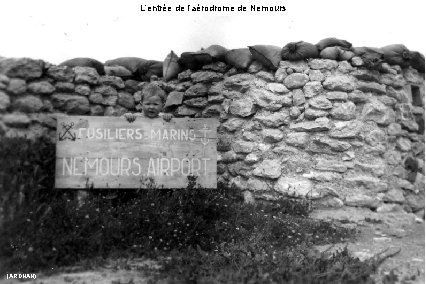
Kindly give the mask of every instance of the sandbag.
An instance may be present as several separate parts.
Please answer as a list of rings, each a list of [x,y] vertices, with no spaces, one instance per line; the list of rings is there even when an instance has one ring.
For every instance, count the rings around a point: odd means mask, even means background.
[[[272,70],[277,70],[279,66],[279,64],[281,60],[281,52],[282,48],[277,46],[267,45],[255,45],[253,46],[249,46],[249,49],[252,55],[253,59],[257,61],[263,65],[265,67]]]
[[[323,49],[320,53],[320,58],[326,59],[337,60],[338,60],[340,52],[340,50],[337,46],[333,46],[331,47],[327,47]]]
[[[348,49],[352,47],[352,44],[349,42],[345,40],[334,38],[336,37],[329,37],[331,38],[326,38],[317,43],[316,46],[320,51],[328,47],[336,46],[340,46]]]
[[[422,73],[425,73],[425,59],[424,55],[419,52],[415,51],[411,51],[413,52],[410,52],[410,64],[413,68]]]
[[[119,58],[118,58],[106,61],[105,64],[107,66],[120,66],[124,67],[133,73],[137,72],[138,66],[144,63],[148,60],[137,57],[121,57]]]
[[[167,56],[163,62],[163,80],[167,82],[168,81],[177,77],[177,76],[180,72],[180,66],[178,62],[178,57],[172,50]]]
[[[178,60],[179,65],[180,65],[182,70],[190,69],[193,70],[199,70],[201,67],[197,62],[194,56],[193,57],[193,52],[185,52],[181,54]]]
[[[348,61],[354,57],[355,55],[354,51],[348,50],[344,48],[339,47],[339,53],[338,60],[344,61]]]
[[[391,65],[398,65],[404,68],[404,67],[408,67],[410,64],[410,51],[402,44],[393,44],[381,48],[384,54],[384,61]]]
[[[360,56],[366,52],[367,47],[353,47],[352,50],[355,54],[356,56]]]
[[[113,66],[104,66],[105,71],[106,75],[120,77],[124,79],[128,79],[132,77],[133,75],[133,73],[129,70],[126,68],[122,66],[115,65]]]
[[[137,73],[140,79],[144,81],[149,80],[151,76],[155,75],[159,77],[163,76],[163,62],[161,61],[152,60],[148,60],[144,63],[139,65]]]
[[[306,59],[311,58],[318,58],[319,54],[317,47],[313,44],[302,41],[298,41],[300,42],[292,42],[283,47],[281,51],[281,56],[283,60],[287,60],[294,61]]]
[[[202,50],[200,51],[194,52],[186,52],[182,53],[178,61],[179,65],[180,65],[182,70],[189,69],[194,70],[198,70],[202,68],[202,66],[209,64],[213,61],[212,57],[209,53]]]
[[[211,55],[213,61],[220,61],[224,62],[226,53],[229,50],[224,47],[220,45],[212,45],[207,48],[203,51]]]
[[[360,58],[361,58],[363,62],[365,67],[368,69],[373,69],[375,70],[380,69],[381,64],[384,62],[384,54],[380,49],[376,48],[369,47],[365,47],[365,50],[363,54],[361,54]]]
[[[233,49],[228,51],[225,56],[225,60],[227,64],[232,66],[238,69],[247,69],[253,59],[252,54],[248,48],[242,48],[238,49]]]
[[[361,58],[363,62],[365,67],[368,69],[376,69],[374,70],[380,69],[381,64],[384,62],[384,54],[382,50],[378,48],[370,47],[354,47],[352,49],[355,55]]]
[[[104,65],[99,61],[95,59],[82,57],[78,57],[80,58],[75,58],[67,60],[59,64],[58,66],[62,66],[75,67],[79,66],[82,67],[90,67],[96,69],[97,73],[100,75],[105,75]]]

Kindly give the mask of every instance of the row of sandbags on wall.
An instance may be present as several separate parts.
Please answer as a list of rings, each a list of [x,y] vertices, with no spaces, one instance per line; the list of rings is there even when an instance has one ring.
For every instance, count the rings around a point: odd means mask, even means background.
[[[417,51],[411,51],[402,44],[393,44],[381,48],[363,47],[353,47],[349,41],[331,37],[324,39],[314,45],[303,41],[289,43],[283,47],[268,45],[257,45],[231,50],[219,45],[213,45],[195,52],[184,52],[179,56],[172,51],[167,56],[164,61],[148,60],[137,57],[122,57],[107,61],[103,64],[95,59],[87,58],[74,58],[61,63],[62,66],[83,66],[95,68],[101,76],[106,73],[104,66],[117,66],[125,68],[131,76],[141,80],[147,80],[153,75],[161,77],[166,81],[176,78],[181,71],[188,69],[197,70],[210,63],[220,61],[241,70],[247,69],[254,59],[270,70],[277,70],[280,60],[296,61],[311,58],[319,58],[337,60],[349,60],[356,56],[361,57],[366,67],[371,69],[378,68],[381,63],[385,62],[391,65],[398,65],[404,68],[411,66],[420,72],[425,73],[425,57]]]

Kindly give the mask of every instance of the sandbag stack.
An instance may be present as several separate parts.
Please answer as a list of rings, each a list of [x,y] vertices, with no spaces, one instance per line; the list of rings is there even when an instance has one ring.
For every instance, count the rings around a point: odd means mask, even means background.
[[[291,42],[281,47],[270,45],[254,45],[243,48],[228,49],[220,45],[212,45],[194,52],[190,51],[181,53],[179,57],[174,51],[167,55],[164,61],[150,60],[138,57],[124,57],[108,60],[103,64],[95,59],[89,58],[75,58],[62,62],[59,66],[77,67],[77,66],[94,68],[100,75],[107,75],[136,80],[149,81],[152,76],[161,77],[167,82],[177,78],[180,72],[189,69],[193,71],[202,70],[204,66],[214,63],[223,62],[230,68],[235,68],[236,72],[247,71],[252,64],[255,71],[261,68],[274,71],[278,69],[281,61],[292,61],[309,60],[317,58],[333,60],[355,62],[356,67],[361,66],[371,70],[381,70],[384,63],[391,65],[398,65],[402,68],[412,67],[421,73],[425,72],[425,62],[424,55],[416,51],[411,51],[405,46],[401,44],[391,44],[381,48],[365,47],[353,47],[351,42],[333,37],[329,37],[321,40],[316,45],[303,41]]]
[[[291,42],[282,48],[281,55],[281,56],[283,60],[295,61],[302,60],[310,58],[318,58],[319,54],[318,48],[314,45],[303,41],[298,41],[300,42]]]

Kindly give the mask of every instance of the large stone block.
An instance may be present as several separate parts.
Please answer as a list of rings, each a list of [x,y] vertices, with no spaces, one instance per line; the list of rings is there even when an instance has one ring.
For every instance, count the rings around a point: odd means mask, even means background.
[[[342,175],[338,173],[334,172],[325,172],[327,171],[321,172],[316,171],[312,171],[309,173],[303,174],[303,177],[313,180],[321,182],[329,182],[337,180],[340,180],[342,177]]]
[[[359,90],[355,90],[347,95],[349,100],[354,102],[355,103],[364,103],[370,100],[371,94],[367,94]]]
[[[309,65],[312,69],[317,70],[323,69],[330,70],[334,69],[338,67],[338,62],[334,60],[326,59],[314,59],[309,62]]]
[[[351,75],[355,77],[356,79],[365,81],[374,82],[379,82],[380,78],[380,74],[379,71],[375,70],[361,69],[356,69],[351,72]]]
[[[28,84],[28,91],[33,92],[31,93],[46,95],[53,93],[55,91],[55,87],[50,83],[47,81],[42,81],[38,82],[35,82]]]
[[[99,93],[91,93],[88,97],[88,98],[91,103],[98,104],[103,104],[104,100],[103,96]]]
[[[118,96],[103,96],[103,99],[102,104],[108,106],[115,106],[117,104],[118,100]]]
[[[299,106],[304,104],[305,102],[305,97],[304,92],[300,89],[296,89],[292,91],[293,105],[295,106]]]
[[[351,144],[347,142],[334,139],[331,139],[327,137],[315,137],[311,140],[320,147],[326,147],[336,152],[343,152],[348,150],[351,148]],[[321,152],[319,153],[323,152],[317,150],[314,152]]]
[[[261,177],[275,179],[281,176],[281,165],[280,160],[276,159],[272,159],[274,160],[265,160],[258,164],[256,168],[254,169],[253,173],[255,176],[259,176]]]
[[[10,105],[10,99],[8,95],[4,92],[0,91],[0,112],[5,111]]]
[[[373,197],[363,194],[360,193],[356,194],[350,195],[345,198],[344,203],[349,206],[362,207],[366,207],[374,209],[380,206],[381,202],[377,197]]]
[[[321,117],[325,117],[329,115],[329,112],[327,111],[311,108],[307,108],[309,109],[305,109],[304,115],[305,119],[314,120]]]
[[[183,97],[184,97],[184,93],[182,92],[178,92],[174,91],[168,94],[166,102],[165,105],[166,109],[167,107],[178,106],[182,105]]]
[[[363,188],[370,191],[375,192],[386,192],[388,189],[388,184],[379,178],[368,175],[349,173],[344,178],[344,182],[350,187],[354,187]]]
[[[411,141],[407,138],[403,137],[399,137],[396,141],[396,147],[401,151],[406,152],[411,150],[412,146],[412,145]]]
[[[342,103],[335,103],[330,113],[332,118],[334,119],[341,120],[352,120],[356,118],[356,107],[354,103],[349,101],[350,102]]]
[[[325,159],[323,158],[319,158],[318,160],[317,158],[317,163],[315,167],[315,169],[323,171],[330,171],[342,173],[346,172],[348,168],[347,169],[346,163],[336,160]]]
[[[327,110],[332,108],[333,106],[331,102],[324,96],[317,96],[315,97],[310,99],[308,102],[310,106],[316,108],[316,109]]]
[[[66,82],[73,82],[75,74],[72,68],[71,68],[67,66],[51,66],[47,71],[47,75],[57,81]]]
[[[232,148],[235,153],[242,153],[247,154],[252,152],[255,144],[252,142],[237,140],[239,141],[235,141],[232,145]]]
[[[101,76],[100,79],[99,83],[104,85],[108,85],[116,89],[121,89],[125,88],[125,84],[122,79],[122,78],[115,76],[103,75],[105,76]]]
[[[264,109],[274,111],[278,110],[284,105],[288,104],[288,102],[286,102],[287,96],[278,95],[264,89],[250,88],[250,90],[246,92],[246,96],[240,98],[248,100],[247,99],[251,98],[255,104]],[[290,104],[291,106],[291,101]]]
[[[284,79],[284,84],[288,89],[292,89],[303,88],[308,81],[309,83],[309,77],[305,74],[298,73],[294,73],[289,75]]]
[[[309,69],[309,67],[306,61],[305,60],[291,61],[284,60],[279,62],[281,63],[279,64],[280,68],[290,69],[294,72],[301,73],[303,73]]]
[[[323,87],[328,90],[335,91],[339,91],[350,92],[354,90],[355,88],[355,83],[353,78],[348,76],[342,75],[336,75],[328,77],[327,77],[323,83]]]
[[[204,109],[202,113],[202,117],[208,118],[213,117],[217,117],[223,115],[224,115],[224,107],[221,105],[214,104],[216,105],[211,105]]]
[[[335,122],[333,127],[329,133],[330,137],[337,138],[354,138],[358,137],[359,134],[362,129],[363,125],[363,122],[356,120],[352,120],[354,121],[340,122]]]
[[[271,129],[267,128],[262,130],[262,136],[264,141],[268,143],[274,143],[278,142],[282,140],[284,136],[281,130],[279,129]]]
[[[405,86],[407,83],[403,76],[400,74],[396,74],[386,73],[381,75],[379,83],[396,88],[400,88]],[[394,70],[395,73],[398,72]]]
[[[316,81],[320,82],[324,81],[325,77],[324,76],[321,72],[320,70],[309,70],[308,74],[309,76],[310,81]]]
[[[232,90],[236,91],[243,92],[247,91],[250,87],[252,85],[254,85],[254,80],[255,82],[256,78],[254,75],[250,74],[242,73],[244,74],[239,74],[231,76],[230,76],[224,80],[224,85],[228,90]]]
[[[229,106],[229,110],[231,114],[242,117],[246,117],[251,115],[255,113],[256,112],[256,108],[252,100],[248,99],[241,99],[239,100],[231,101]]]
[[[293,196],[302,198],[306,198],[312,191],[313,186],[311,181],[308,179],[300,177],[280,177],[274,186],[274,190],[282,194],[289,196]]]
[[[228,165],[228,170],[231,175],[236,176],[240,176],[249,177],[251,174],[251,170],[252,170],[251,166],[248,165],[241,161],[238,161],[238,162]]]
[[[286,135],[285,142],[289,145],[299,147],[304,147],[308,144],[309,140],[309,134],[305,132],[296,132],[294,133],[290,133]]]
[[[358,80],[356,88],[361,91],[366,92],[371,92],[379,94],[386,94],[386,87],[384,84],[380,84],[375,82],[371,82],[359,81]]]
[[[409,95],[406,89],[404,88],[396,88],[389,86],[388,86],[386,91],[387,91],[386,93],[388,96],[393,98],[397,100],[397,102],[402,103],[408,103],[410,102]]]
[[[307,121],[294,124],[290,124],[290,129],[295,131],[302,132],[311,132],[326,131],[330,130],[331,126],[330,121],[326,118],[319,118],[314,121]]]
[[[228,131],[233,132],[237,130],[241,130],[243,125],[245,121],[245,120],[238,118],[231,118],[226,121],[226,122],[222,124],[223,128],[227,130]]]
[[[0,74],[4,74],[10,78],[21,78],[27,80],[35,79],[42,76],[44,66],[44,62],[40,60],[36,60],[28,58],[7,58],[0,61]]]
[[[51,101],[54,107],[67,113],[72,114],[85,114],[89,112],[90,111],[90,107],[88,98],[84,96],[64,94],[57,93],[59,94],[53,94],[51,97]]]
[[[117,100],[118,105],[122,106],[128,109],[134,109],[135,107],[135,103],[134,99],[132,95],[126,92],[119,92],[118,95],[118,102]]]
[[[91,93],[91,89],[89,85],[84,84],[80,84],[75,87],[75,91],[76,93],[81,95],[84,96],[89,96]]]
[[[267,127],[278,127],[289,123],[290,119],[289,112],[286,110],[282,110],[284,111],[276,112],[272,113],[268,112],[257,113],[254,118],[255,121],[258,121]]]
[[[307,82],[303,88],[303,91],[305,95],[305,97],[310,98],[320,95],[324,94],[324,90],[322,84],[319,82]]]
[[[327,92],[325,95],[325,97],[329,100],[333,101],[335,100],[340,101],[344,101],[348,100],[348,94],[345,92],[336,91],[332,92]]]
[[[223,74],[209,71],[200,71],[192,74],[191,73],[191,78],[194,83],[210,83],[218,81],[223,77]]]
[[[385,105],[378,100],[376,99],[371,99],[369,102],[364,105],[361,116],[364,121],[373,121],[380,125],[386,126],[393,122],[395,122],[395,112],[390,108]]]
[[[62,82],[58,81],[60,82],[56,82],[54,86],[55,90],[59,92],[70,92],[70,93],[75,91],[75,85],[73,83],[69,82]]]
[[[95,88],[94,91],[95,93],[99,93],[103,95],[104,96],[117,96],[118,94],[117,90],[114,88],[108,85],[102,85],[100,86]]]
[[[5,124],[11,127],[23,128],[28,127],[31,122],[30,117],[29,119],[28,115],[20,113],[8,113],[3,116],[2,119],[4,123]]]
[[[90,115],[93,116],[103,116],[104,112],[104,107],[100,105],[91,105],[90,108]]]
[[[265,191],[269,190],[269,186],[268,185],[265,181],[252,177],[250,177],[247,182],[247,188],[251,191],[255,192],[256,191]]]
[[[266,89],[274,93],[283,94],[288,93],[289,91],[283,84],[277,83],[269,83],[266,85]]]
[[[184,96],[185,98],[189,98],[198,97],[207,96],[208,91],[208,87],[206,85],[202,84],[195,84],[187,89]]]
[[[31,95],[26,95],[18,98],[14,100],[12,106],[14,110],[27,113],[32,113],[41,111],[44,105],[43,104],[42,100],[38,97]]]
[[[104,116],[113,116],[118,117],[123,116],[126,112],[127,114],[128,110],[121,106],[118,105],[114,106],[109,106],[105,107],[104,112]]]
[[[284,81],[284,80],[288,75],[285,68],[278,68],[274,75],[275,81],[281,83]]]
[[[187,116],[191,116],[191,117],[199,113],[199,111],[188,107],[184,105],[181,106],[180,106],[175,110],[174,114],[179,117]]]
[[[403,75],[407,82],[413,84],[418,84],[416,85],[424,84],[424,71],[423,74],[419,73],[417,70],[410,67],[409,68],[405,68],[403,71]]]
[[[27,87],[25,80],[21,79],[13,78],[11,79],[10,79],[8,84],[7,91],[11,94],[17,95],[26,93]]]
[[[99,75],[96,70],[96,69],[89,67],[84,67],[78,66],[73,68],[73,69],[75,73],[75,80],[74,78],[75,83],[86,83],[92,85],[96,85],[99,81]]]
[[[207,98],[203,97],[198,97],[194,98],[188,99],[184,101],[184,104],[190,107],[199,108],[204,108],[208,105]]]

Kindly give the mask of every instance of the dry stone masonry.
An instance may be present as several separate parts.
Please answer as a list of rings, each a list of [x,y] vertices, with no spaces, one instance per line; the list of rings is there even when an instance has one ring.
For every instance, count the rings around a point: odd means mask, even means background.
[[[275,69],[252,59],[246,67],[238,69],[226,62],[222,57],[192,69],[181,68],[176,77],[166,81],[156,74],[148,78],[167,92],[166,111],[171,112],[177,117],[215,117],[220,121],[218,144],[218,182],[240,188],[248,202],[257,199],[275,200],[286,196],[311,199],[319,207],[338,207],[347,206],[366,207],[379,212],[399,211],[416,212],[424,210],[424,147],[424,73],[411,67],[381,63],[381,68],[366,68],[368,57],[351,56],[347,60],[314,58],[291,61],[281,59]],[[105,66],[106,75],[100,75],[95,68],[84,66],[56,66],[43,61],[26,58],[2,58],[0,62],[0,136],[26,136],[30,138],[45,136],[55,139],[56,118],[61,115],[120,116],[125,113],[140,111],[141,91],[147,81],[137,80],[124,66]]]

